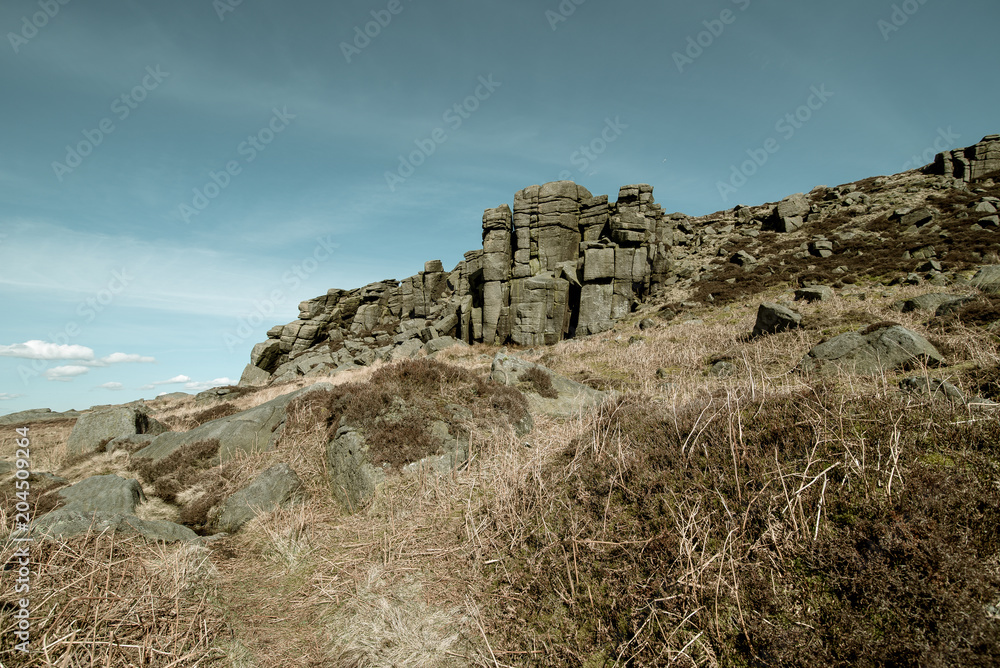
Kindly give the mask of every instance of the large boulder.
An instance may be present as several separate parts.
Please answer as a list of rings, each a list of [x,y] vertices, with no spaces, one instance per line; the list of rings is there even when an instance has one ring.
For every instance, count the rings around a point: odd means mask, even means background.
[[[270,451],[280,436],[286,416],[286,409],[290,402],[305,395],[331,388],[328,383],[318,383],[309,387],[283,395],[248,410],[205,423],[187,432],[167,432],[154,439],[150,445],[133,454],[137,458],[162,459],[183,446],[200,441],[216,439],[220,442],[219,461],[227,461],[239,452],[250,453]]]
[[[301,495],[302,485],[301,480],[289,465],[282,463],[265,470],[249,485],[229,497],[223,505],[216,523],[218,530],[233,533],[260,513],[267,513],[287,504]]]
[[[122,478],[117,475],[111,474],[89,477],[56,493],[65,501],[64,509],[82,512],[104,512],[112,514],[133,514],[137,505],[146,500],[139,480]]]
[[[59,539],[93,531],[98,533],[109,530],[127,533],[137,533],[151,540],[165,541],[192,540],[198,537],[191,529],[175,523],[163,520],[143,520],[135,516],[135,508],[146,499],[138,480],[122,478],[113,474],[90,477],[69,487],[54,492],[65,502],[63,506],[38,518],[32,523],[30,533],[35,536]]]
[[[798,313],[780,305],[769,303],[764,303],[759,306],[756,321],[751,336],[755,338],[768,334],[777,333],[800,327],[802,316]]]
[[[114,438],[140,434],[160,435],[169,429],[150,416],[144,405],[123,405],[85,414],[78,419],[69,437],[67,444],[68,455],[78,455],[93,452]]]
[[[39,518],[32,524],[31,535],[53,539],[62,539],[92,531],[96,533],[107,531],[115,531],[121,533],[136,533],[150,540],[170,542],[199,539],[197,534],[188,527],[164,520],[143,520],[133,515],[128,514],[101,512],[90,512],[61,508]]]
[[[559,418],[573,417],[600,404],[609,397],[609,393],[594,389],[555,373],[544,367],[502,352],[495,356],[491,366],[491,379],[501,384],[518,387],[526,396],[530,412]]]
[[[362,432],[352,427],[345,426],[338,429],[333,440],[327,445],[327,468],[333,496],[350,512],[355,511],[372,498],[378,485],[384,482],[389,466],[376,466],[371,463],[369,456],[369,446]]]
[[[855,332],[847,332],[815,346],[801,361],[800,368],[807,371],[830,373],[841,371],[863,374],[876,374],[887,371],[917,367],[923,365],[935,366],[943,362],[943,357],[938,350],[920,335],[899,325],[887,323],[881,326],[874,326]]]

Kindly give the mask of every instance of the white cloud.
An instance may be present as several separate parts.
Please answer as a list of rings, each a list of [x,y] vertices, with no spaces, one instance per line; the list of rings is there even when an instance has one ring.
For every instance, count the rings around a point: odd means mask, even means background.
[[[96,386],[101,389],[105,389],[113,391],[118,391],[124,389],[124,384],[117,382],[109,382]]]
[[[12,400],[18,398],[22,397],[24,395],[18,394],[0,393],[0,401]]]
[[[157,362],[155,358],[147,356],[143,356],[136,354],[129,354],[117,352],[87,363],[87,366],[96,367],[105,367],[112,364],[125,363],[152,363]]]
[[[199,392],[218,387],[236,385],[238,381],[233,380],[229,378],[218,378],[211,381],[201,382],[189,382],[185,385],[185,389],[192,391]]]
[[[89,368],[82,366],[69,365],[71,366],[61,366],[46,370],[43,375],[50,381],[69,382],[74,378],[89,372]]]
[[[154,381],[154,382],[144,386],[140,389],[147,390],[154,389],[159,386],[176,384],[189,383],[191,382],[190,377],[183,375],[179,375],[170,379],[162,381]]]
[[[94,360],[94,351],[84,346],[74,345],[55,344],[39,340],[31,340],[24,343],[18,343],[10,345],[0,345],[0,356],[6,356],[26,359],[47,360]]]

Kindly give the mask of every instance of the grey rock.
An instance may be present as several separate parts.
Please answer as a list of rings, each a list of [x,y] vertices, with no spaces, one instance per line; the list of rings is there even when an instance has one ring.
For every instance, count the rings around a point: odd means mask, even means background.
[[[713,364],[709,371],[711,375],[722,378],[734,376],[739,372],[736,366],[730,362],[725,360],[721,360]]]
[[[221,531],[233,533],[255,517],[259,513],[267,513],[286,505],[296,499],[301,498],[302,486],[301,480],[288,464],[282,463],[271,467],[263,472],[249,485],[230,496],[223,504],[216,522],[217,528]]]
[[[242,412],[205,423],[187,432],[167,432],[156,437],[150,445],[134,453],[133,457],[139,458],[162,459],[181,447],[201,440],[216,439],[220,440],[219,461],[228,461],[239,452],[248,453],[264,452],[272,449],[281,432],[279,428],[285,421],[285,410],[291,401],[314,392],[320,392],[333,387],[326,383],[318,383],[312,386],[280,396],[256,407]]]
[[[830,287],[826,286],[811,286],[798,289],[795,292],[795,301],[804,300],[810,303],[818,301],[827,301],[833,299],[834,293]]]
[[[453,347],[457,346],[466,348],[470,346],[464,342],[449,336],[442,336],[429,341],[423,345],[423,349],[429,356]]]
[[[187,527],[164,520],[142,520],[132,515],[101,512],[84,512],[64,508],[60,508],[33,521],[30,534],[42,538],[58,540],[92,531],[96,533],[110,531],[143,535],[148,540],[170,542],[198,540],[197,534]]]
[[[74,411],[54,412],[46,407],[41,409],[33,409],[12,413],[0,417],[0,426],[5,426],[9,425],[20,426],[39,423],[59,421],[73,419],[77,419],[86,413]]]
[[[272,377],[271,373],[252,364],[247,364],[238,383],[239,387],[253,387],[266,385]]]
[[[994,214],[997,213],[997,209],[991,202],[985,201],[981,201],[971,206],[973,212],[980,213]]]
[[[745,251],[741,250],[736,253],[730,258],[730,262],[738,265],[739,266],[748,266],[757,263],[757,258]]]
[[[891,325],[870,331],[846,332],[816,346],[801,360],[800,368],[806,371],[834,374],[837,370],[869,375],[889,370],[904,369],[925,364],[931,366],[941,364],[944,358],[928,341],[918,334],[899,325]]]
[[[759,337],[768,334],[773,334],[800,327],[802,315],[788,308],[772,303],[763,303],[759,307],[755,324],[752,333],[752,337]]]
[[[89,477],[56,493],[65,501],[64,509],[82,512],[103,512],[111,514],[133,514],[137,505],[146,500],[139,481],[132,479],[125,479],[113,474]]]
[[[971,286],[979,289],[988,294],[1000,294],[1000,265],[986,265],[979,268],[979,269],[970,282]]]
[[[354,428],[345,426],[338,429],[333,440],[327,445],[327,468],[333,496],[347,510],[354,513],[373,497],[377,487],[385,480],[387,468],[372,466],[368,456],[370,448],[362,433]]]
[[[943,305],[948,304],[967,301],[967,298],[943,293],[930,293],[897,302],[893,305],[893,309],[901,312],[924,311],[935,311]]]
[[[900,381],[900,386],[903,390],[914,393],[928,396],[932,398],[943,398],[958,403],[967,403],[964,394],[954,385],[936,378],[931,378],[923,376],[915,376],[906,378]]]
[[[166,433],[169,429],[150,416],[143,405],[127,405],[87,413],[78,419],[67,441],[67,452],[71,455],[76,455],[95,452],[100,445],[118,437],[141,434],[156,435]]]
[[[561,418],[573,417],[597,406],[610,396],[607,392],[599,391],[566,378],[544,367],[502,352],[493,357],[490,378],[496,382],[510,386],[518,386],[523,375],[532,369],[538,369],[549,375],[552,385],[558,396],[554,398],[544,398],[527,386],[521,386],[522,392],[526,395],[531,413]]]
[[[652,319],[648,318],[643,318],[638,324],[639,330],[645,331],[650,329],[655,328],[656,323]]]

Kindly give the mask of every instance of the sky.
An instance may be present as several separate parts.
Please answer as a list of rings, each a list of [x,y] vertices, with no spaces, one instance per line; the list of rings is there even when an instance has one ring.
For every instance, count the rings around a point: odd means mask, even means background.
[[[970,145],[1000,130],[996,35],[1000,6],[995,0],[816,1],[458,0],[170,0],[3,0],[0,17],[0,415],[43,406],[58,411],[153,398],[165,392],[193,392],[238,380],[252,348],[272,326],[296,319],[298,302],[338,289],[416,274],[426,260],[441,259],[448,270],[481,244],[481,214],[528,186],[567,178],[614,200],[621,185],[648,182],[666,211],[699,215],[908,169],[930,162],[937,151]]]

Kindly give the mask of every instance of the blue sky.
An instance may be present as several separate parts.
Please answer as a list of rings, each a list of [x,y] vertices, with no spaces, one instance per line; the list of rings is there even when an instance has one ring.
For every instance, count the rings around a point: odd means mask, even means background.
[[[970,144],[999,129],[995,0],[864,2],[725,0],[705,2],[562,0],[488,2],[440,0],[313,1],[213,0],[5,0],[0,12],[0,302],[0,414],[38,407],[66,410],[192,390],[238,379],[252,347],[271,326],[294,320],[299,302],[337,288],[414,275],[431,258],[451,267],[481,242],[480,215],[528,185],[567,178],[614,199],[621,184],[649,182],[666,210],[698,215],[913,167],[913,156]]]

